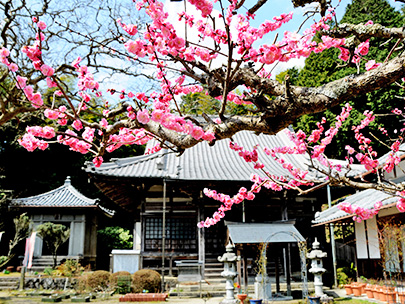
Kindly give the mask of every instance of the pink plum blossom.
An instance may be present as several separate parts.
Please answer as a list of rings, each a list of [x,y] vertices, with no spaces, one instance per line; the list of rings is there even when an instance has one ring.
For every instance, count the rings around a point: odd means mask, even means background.
[[[136,116],[138,121],[143,124],[147,124],[150,120],[149,113],[147,109],[143,109],[145,110],[139,111],[137,112]]]

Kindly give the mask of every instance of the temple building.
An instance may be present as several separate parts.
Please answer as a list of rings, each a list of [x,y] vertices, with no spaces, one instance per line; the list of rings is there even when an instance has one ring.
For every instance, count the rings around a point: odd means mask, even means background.
[[[258,245],[260,240],[269,242],[268,259],[269,274],[285,274],[290,277],[300,272],[297,241],[306,239],[311,244],[317,234],[310,232],[311,220],[315,211],[320,209],[319,196],[326,197],[326,191],[317,191],[305,196],[298,196],[297,192],[289,190],[274,191],[263,188],[253,201],[245,201],[226,212],[225,221],[233,224],[228,227],[224,220],[208,228],[198,229],[197,223],[211,216],[217,210],[221,203],[205,196],[202,189],[207,188],[233,196],[242,186],[251,189],[251,173],[260,173],[229,147],[230,139],[217,141],[212,147],[205,141],[187,150],[180,156],[172,151],[165,149],[153,154],[111,160],[97,168],[90,162],[85,168],[94,184],[113,202],[129,215],[134,224],[134,250],[140,254],[140,268],[164,269],[169,275],[175,268],[175,261],[187,259],[200,261],[204,274],[208,279],[210,266],[217,261],[217,257],[225,252],[225,247],[228,242],[238,243],[238,254],[243,255],[244,278],[253,275],[258,254]],[[276,135],[257,135],[252,132],[244,131],[233,136],[234,142],[250,151],[258,144],[259,161],[265,165],[263,169],[277,176],[286,176],[290,173],[280,164],[262,151],[264,147],[294,146],[284,129]],[[305,155],[284,155],[286,161],[303,170],[307,170],[309,161]],[[235,233],[236,229],[244,229],[251,232],[242,241]],[[291,231],[271,238],[279,227]],[[255,233],[257,227],[251,223],[260,223],[260,236]],[[318,239],[323,240],[326,234],[320,229]],[[146,150],[155,146],[158,142],[150,141]],[[310,172],[309,176],[316,177],[316,172]]]
[[[115,213],[99,205],[98,199],[91,199],[83,195],[71,185],[70,177],[67,177],[63,185],[51,191],[33,196],[13,199],[10,206],[12,208],[17,208],[28,214],[33,224],[33,230],[39,225],[48,222],[64,225],[70,229],[70,239],[60,247],[58,251],[58,255],[59,259],[78,259],[84,266],[89,265],[94,268],[97,254],[97,231],[98,221],[105,216],[110,217]],[[42,239],[37,236],[35,241],[33,267],[42,263],[49,263],[46,265],[52,265],[49,261],[51,257],[49,251],[43,243]]]

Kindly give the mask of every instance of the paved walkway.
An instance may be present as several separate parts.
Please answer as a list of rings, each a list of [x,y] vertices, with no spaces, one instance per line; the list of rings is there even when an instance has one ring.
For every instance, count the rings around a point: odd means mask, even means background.
[[[33,298],[20,297],[12,296],[9,292],[5,291],[0,291],[0,304],[30,304],[43,303],[39,297]],[[208,299],[194,298],[187,298],[169,297],[166,302],[172,304],[219,304],[225,297],[213,297]],[[101,301],[93,300],[89,303],[98,304],[112,304],[119,303],[118,300],[119,296],[115,294],[115,296],[108,300]],[[333,294],[334,297],[346,297],[345,289],[333,289],[328,292],[329,294]],[[269,301],[269,303],[280,304],[294,304],[299,302],[298,298],[297,300],[285,301]],[[365,297],[356,297],[357,299],[368,300],[375,303],[383,303],[375,300],[370,300]],[[70,303],[70,300],[65,300],[60,303]],[[151,302],[135,302],[138,303],[146,304]],[[154,303],[165,303],[163,302],[153,302]],[[246,304],[249,303],[245,301]]]
[[[196,298],[187,298],[169,297],[166,302],[153,302],[154,303],[187,304],[219,304],[225,297],[213,297],[208,299]],[[35,297],[37,298],[16,297],[11,295],[10,292],[4,291],[0,291],[0,304],[31,304],[42,303],[41,298]],[[329,295],[336,297],[342,298],[347,297],[344,289],[334,289],[326,291]],[[93,300],[89,303],[98,304],[114,304],[119,303],[118,300],[119,296],[115,294],[115,296],[108,300],[101,301]],[[278,304],[294,304],[299,302],[299,298],[295,300],[287,301],[270,301],[267,303]],[[377,304],[386,303],[373,299],[368,299],[365,295],[360,297],[354,297],[357,299],[364,300],[373,303],[379,303]],[[65,300],[60,303],[72,303],[68,300]],[[153,303],[151,302],[133,302],[136,303],[143,303],[141,304]],[[132,302],[124,302],[129,304]],[[246,304],[249,303],[245,301]]]

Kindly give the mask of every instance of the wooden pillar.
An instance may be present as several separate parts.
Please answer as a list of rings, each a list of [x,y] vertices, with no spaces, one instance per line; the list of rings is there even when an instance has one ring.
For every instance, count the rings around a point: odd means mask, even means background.
[[[237,281],[238,285],[242,288],[242,262],[243,261],[239,260],[237,262],[237,274],[238,272]],[[243,245],[237,245],[236,248],[236,254],[237,256],[241,256],[241,249]]]
[[[290,243],[288,243],[286,247],[286,273],[287,291],[287,296],[291,296],[291,274],[290,257]]]
[[[243,254],[243,270],[244,286],[244,293],[248,294],[248,280],[247,263],[247,258],[245,253],[245,249],[244,247]]]
[[[167,186],[166,181],[167,180],[163,179],[163,190],[162,211],[162,245],[161,249],[162,255],[161,261],[162,265],[161,276],[161,291],[164,292],[165,290],[165,252],[166,232],[166,196]]]
[[[201,271],[201,275],[203,279],[205,276],[205,228],[197,229],[198,233],[198,259],[201,264],[202,262]],[[204,216],[203,203],[201,200],[198,205],[198,222],[204,220]]]
[[[278,268],[279,262],[279,248],[277,247],[275,251],[276,252],[275,261],[275,267],[276,285],[276,293],[280,293],[280,279],[279,266]]]

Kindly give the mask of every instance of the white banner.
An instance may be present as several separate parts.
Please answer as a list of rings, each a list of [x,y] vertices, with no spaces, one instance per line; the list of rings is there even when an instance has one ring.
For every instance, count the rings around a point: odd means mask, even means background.
[[[28,269],[32,267],[32,263],[34,250],[35,244],[36,232],[33,232],[30,237],[29,236],[26,240],[25,253],[24,257],[23,266],[26,266],[27,268]]]

